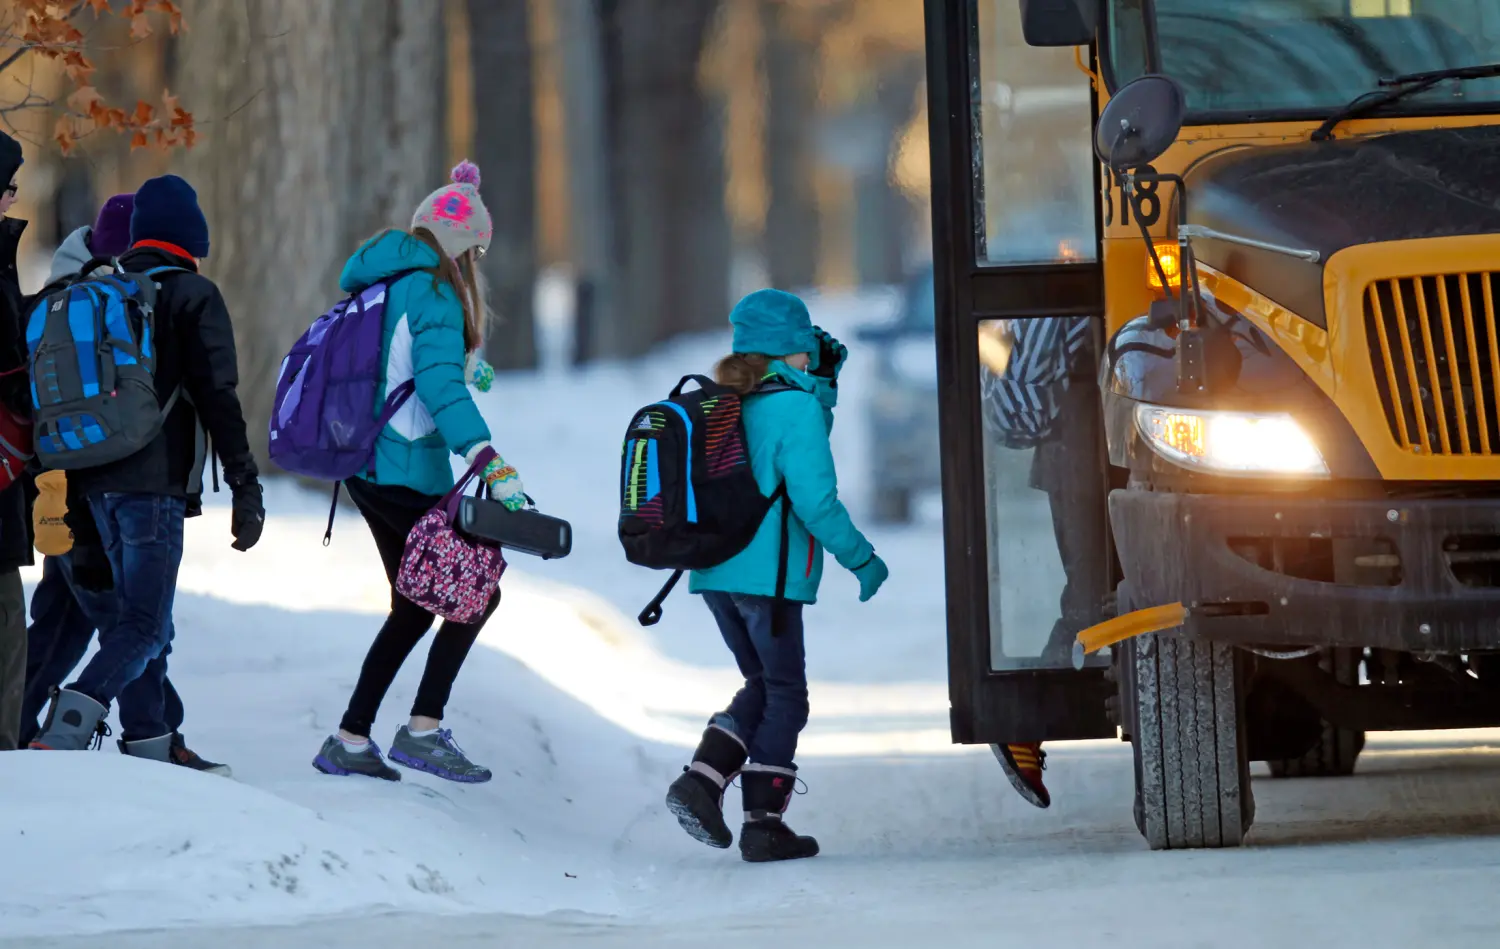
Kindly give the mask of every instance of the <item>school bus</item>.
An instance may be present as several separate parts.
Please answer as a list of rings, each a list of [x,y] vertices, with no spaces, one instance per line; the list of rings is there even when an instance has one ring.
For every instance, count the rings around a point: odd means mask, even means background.
[[[1353,774],[1367,732],[1500,725],[1500,75],[1500,4],[1485,0],[925,0],[951,717],[954,742],[984,744],[1120,737],[1132,745],[1136,780],[1134,820],[1153,850],[1239,846],[1255,818],[1250,762],[1267,762],[1273,778]],[[1059,89],[1048,115],[1019,122],[1006,106],[1020,89]],[[1047,241],[1006,238],[1041,212],[1049,218]]]

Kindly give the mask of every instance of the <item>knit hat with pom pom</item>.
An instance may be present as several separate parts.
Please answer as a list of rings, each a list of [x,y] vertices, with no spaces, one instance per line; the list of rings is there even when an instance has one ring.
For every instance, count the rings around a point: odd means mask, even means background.
[[[421,202],[412,218],[412,229],[425,228],[433,233],[446,254],[455,259],[474,246],[488,250],[493,234],[491,218],[479,194],[480,174],[478,167],[465,159],[454,168],[451,175],[453,183],[436,190]]]

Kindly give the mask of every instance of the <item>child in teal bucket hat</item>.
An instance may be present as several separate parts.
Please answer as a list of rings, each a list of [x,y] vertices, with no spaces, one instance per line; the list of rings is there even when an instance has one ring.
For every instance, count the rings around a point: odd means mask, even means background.
[[[691,762],[670,788],[666,802],[690,836],[713,846],[727,848],[734,839],[721,811],[725,788],[739,774],[745,809],[739,847],[744,860],[755,862],[811,857],[819,853],[816,839],[796,834],[782,819],[798,779],[794,753],[809,712],[802,612],[817,599],[825,548],[859,579],[861,603],[873,597],[888,576],[888,569],[838,498],[836,473],[829,438],[846,347],[812,323],[806,304],[794,294],[766,288],[747,295],[732,310],[733,351],[715,366],[716,381],[740,392],[751,467],[761,492],[770,497],[785,483],[785,496],[773,505],[751,543],[740,554],[717,566],[692,572],[690,590],[703,596],[746,681],[727,708],[712,717]],[[776,599],[779,575],[785,570],[784,597]],[[791,506],[783,541],[782,504]]]

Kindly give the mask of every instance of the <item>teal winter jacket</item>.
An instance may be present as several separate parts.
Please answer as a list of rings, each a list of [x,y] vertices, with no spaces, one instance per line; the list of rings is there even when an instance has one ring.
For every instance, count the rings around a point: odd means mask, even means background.
[[[827,549],[841,566],[851,570],[864,564],[874,552],[871,544],[855,527],[837,492],[837,478],[829,440],[836,390],[825,380],[791,368],[780,361],[772,363],[772,374],[795,390],[746,396],[743,412],[752,470],[762,492],[769,497],[784,480],[791,505],[787,550],[780,549],[781,499],[772,507],[747,549],[716,567],[691,572],[690,590],[696,593],[712,591],[774,597],[781,558],[787,561],[786,599],[809,604],[815,602],[823,567],[823,548]]]
[[[454,486],[450,454],[466,455],[474,446],[490,441],[490,432],[465,383],[464,315],[457,295],[427,272],[406,275],[390,285],[384,312],[382,397],[410,378],[415,380],[415,392],[377,439],[373,482],[404,486],[426,495],[442,495]],[[392,231],[368,240],[346,263],[340,280],[343,291],[352,294],[403,271],[438,266],[438,253],[404,232]],[[371,408],[378,415],[381,404]]]

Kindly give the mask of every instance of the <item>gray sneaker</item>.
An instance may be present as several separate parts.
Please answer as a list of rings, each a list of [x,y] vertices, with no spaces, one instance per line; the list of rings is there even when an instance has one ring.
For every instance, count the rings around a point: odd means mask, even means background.
[[[398,782],[401,778],[400,773],[386,764],[377,745],[369,740],[365,749],[357,752],[351,752],[335,734],[328,738],[313,761],[314,768],[326,774],[339,776],[360,775]]]
[[[448,780],[464,783],[483,783],[492,779],[491,771],[469,760],[453,739],[451,730],[442,729],[425,736],[414,736],[407,726],[401,726],[393,740],[390,752],[390,760],[407,767],[432,774]]]

